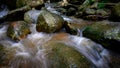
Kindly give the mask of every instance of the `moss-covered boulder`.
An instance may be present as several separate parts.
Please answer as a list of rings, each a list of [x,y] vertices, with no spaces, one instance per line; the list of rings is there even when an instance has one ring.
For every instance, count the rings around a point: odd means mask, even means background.
[[[47,44],[43,46],[46,50],[47,55],[46,56],[48,59],[49,65],[50,63],[50,68],[90,68],[90,66],[91,66],[89,61],[81,54],[77,51],[68,46],[63,43],[57,42],[51,42],[47,43]]]
[[[7,32],[7,36],[14,40],[20,40],[26,37],[26,35],[30,33],[29,23],[28,25],[26,22],[22,21],[14,21],[16,22],[12,22],[8,27]]]
[[[50,33],[60,30],[62,28],[64,21],[62,17],[54,13],[52,13],[45,8],[44,7],[41,11],[40,16],[39,14],[36,26],[37,31],[40,32],[42,32],[40,31]]]
[[[120,51],[120,45],[119,47],[120,43],[120,27],[119,29],[120,25],[120,24],[116,22],[113,22],[103,21],[101,22],[96,22],[92,25],[87,27],[83,32],[83,34],[84,36],[89,38],[103,45],[104,46],[113,50]]]

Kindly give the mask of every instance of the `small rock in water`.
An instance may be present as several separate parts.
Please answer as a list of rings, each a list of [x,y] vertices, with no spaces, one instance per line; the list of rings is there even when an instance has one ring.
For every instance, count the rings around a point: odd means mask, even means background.
[[[29,24],[25,23],[27,22],[21,21],[14,21],[16,22],[12,22],[8,27],[7,32],[7,37],[8,35],[11,39],[16,40],[20,40],[25,38],[28,33],[29,35],[30,31]]]

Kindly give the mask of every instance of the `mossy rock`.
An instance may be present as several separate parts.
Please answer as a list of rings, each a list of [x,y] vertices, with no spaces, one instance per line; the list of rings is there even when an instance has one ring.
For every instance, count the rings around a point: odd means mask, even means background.
[[[45,32],[50,33],[58,31],[62,28],[64,21],[62,17],[54,13],[52,13],[45,8],[44,7],[41,11],[40,16],[39,14],[36,26],[36,30],[39,32]]]
[[[42,0],[18,0],[16,1],[16,5],[19,9],[19,7],[22,7],[26,5],[30,5],[32,7],[40,5],[41,5],[45,2]]]
[[[44,45],[44,47],[47,51],[46,50],[47,55],[46,55],[48,59],[50,64],[50,68],[90,68],[91,64],[90,66],[90,63],[84,56],[74,49],[68,46],[63,43],[57,42],[49,42],[48,44]]]
[[[22,21],[14,21],[16,22],[12,22],[8,27],[7,32],[7,36],[14,40],[19,40],[24,39],[27,35],[28,34],[30,33],[29,23],[28,25],[26,22]]]
[[[110,23],[111,22],[108,23],[107,21],[103,21],[101,22],[97,22],[92,25],[91,25],[87,27],[86,28],[83,32],[83,36],[87,37],[103,45],[104,47],[109,48],[113,50],[120,51],[120,45],[119,47],[120,43],[119,40],[120,42],[120,32],[119,23],[114,23],[116,22]]]

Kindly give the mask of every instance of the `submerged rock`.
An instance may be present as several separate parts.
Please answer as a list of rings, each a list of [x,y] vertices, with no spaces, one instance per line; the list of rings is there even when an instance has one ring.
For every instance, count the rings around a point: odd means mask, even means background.
[[[90,62],[81,54],[77,51],[68,46],[63,43],[55,42],[52,42],[48,43],[43,47],[46,48],[46,53],[47,53],[46,57],[47,57],[49,61],[48,61],[50,65],[50,68],[89,68],[90,66]]]
[[[30,31],[29,24],[25,23],[27,22],[21,21],[14,21],[16,22],[12,22],[8,27],[7,32],[7,36],[14,40],[20,40],[25,38],[28,33],[29,35]]]
[[[89,38],[101,44],[105,47],[116,51],[120,51],[120,45],[119,47],[120,43],[120,27],[119,29],[120,25],[120,24],[116,22],[113,22],[103,21],[101,22],[96,22],[92,25],[87,27],[83,32],[83,34],[84,36]]]
[[[38,17],[36,28],[38,32],[42,32],[40,31],[50,33],[60,30],[62,28],[64,21],[62,17],[54,13],[52,13],[46,9],[45,8],[41,10],[41,13]]]

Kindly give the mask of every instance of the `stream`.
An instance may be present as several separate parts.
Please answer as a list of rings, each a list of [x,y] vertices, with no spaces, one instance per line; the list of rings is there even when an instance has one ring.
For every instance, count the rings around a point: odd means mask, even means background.
[[[49,34],[42,32],[37,32],[35,26],[37,25],[33,24],[32,23],[30,30],[31,30],[31,34],[28,35],[26,39],[20,40],[19,42],[15,42],[9,39],[6,35],[6,33],[8,25],[4,25],[0,27],[0,44],[4,45],[11,53],[11,56],[15,57],[10,59],[9,58],[9,63],[7,67],[5,65],[1,65],[2,68],[50,68],[50,63],[48,63],[49,60],[47,59],[45,51],[47,50],[44,48],[42,48],[42,46],[51,41],[54,41],[63,43],[79,52],[80,53],[87,58],[90,63],[92,64],[90,68],[110,68],[111,59],[110,59],[113,54],[111,54],[111,52],[103,47],[99,44],[87,38],[83,37],[82,36],[82,29],[80,32],[80,30],[78,31],[80,35],[78,36],[68,34],[64,32],[53,33]],[[0,17],[4,16],[8,11],[7,7],[2,5],[2,10],[0,10]],[[72,21],[71,18],[64,16],[63,15],[64,20],[68,21]],[[56,9],[51,9],[50,5],[47,9],[52,11]],[[72,68],[78,68],[76,67],[69,67]],[[37,15],[40,13],[36,12]],[[11,49],[15,50],[12,52],[11,52],[12,50]],[[55,10],[54,13],[57,13]],[[115,66],[113,65],[112,65],[113,67]],[[59,12],[58,14],[60,14]],[[35,15],[34,17],[36,17]]]

